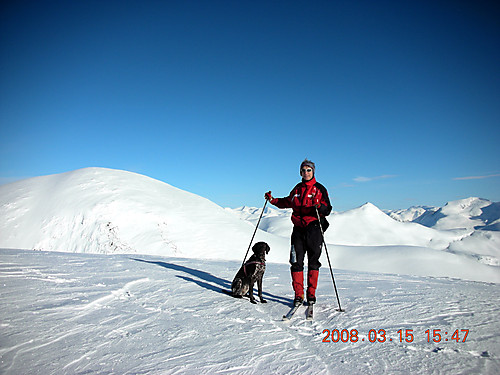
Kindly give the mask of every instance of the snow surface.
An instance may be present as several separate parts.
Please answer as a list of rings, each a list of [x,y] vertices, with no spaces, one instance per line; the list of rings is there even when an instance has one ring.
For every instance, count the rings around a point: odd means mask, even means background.
[[[263,286],[268,304],[251,305],[247,300],[236,300],[224,294],[244,258],[262,208],[224,209],[206,199],[145,176],[102,168],[88,168],[62,174],[39,177],[0,186],[0,369],[0,373],[12,374],[93,373],[145,374],[208,373],[325,373],[357,374],[386,373],[474,373],[495,374],[500,372],[500,345],[498,313],[500,270],[499,204],[476,198],[450,202],[446,206],[429,210],[410,221],[398,222],[370,203],[350,211],[331,213],[326,238],[344,313],[335,312],[337,304],[324,253],[319,283],[315,322],[305,322],[302,312],[288,324],[280,320],[291,300],[288,254],[291,229],[290,211],[266,207],[254,241],[266,241],[271,247]],[[359,330],[359,342],[322,342],[326,330]],[[369,343],[368,331],[386,330],[387,341]],[[456,342],[451,336],[457,330],[470,330],[466,342]],[[398,330],[404,334],[410,330],[415,340],[400,342]],[[442,341],[432,342],[432,331],[441,329]]]
[[[13,250],[0,250],[1,315],[0,332],[0,373],[8,374],[378,374],[498,374],[500,370],[500,324],[498,317],[500,290],[496,284],[426,277],[405,276],[334,270],[344,313],[335,312],[337,304],[328,270],[321,271],[314,322],[305,321],[303,307],[291,322],[282,322],[281,317],[291,303],[288,266],[283,264],[269,264],[264,279],[265,304],[251,305],[248,300],[234,299],[220,291],[228,288],[240,262],[134,255],[103,255]],[[327,331],[344,331],[345,342],[323,342]],[[349,333],[358,330],[358,342],[352,342]],[[442,336],[440,343],[433,341],[434,329]],[[457,342],[451,338],[456,329],[460,338]],[[383,339],[382,330],[386,331],[385,342],[369,342]]]

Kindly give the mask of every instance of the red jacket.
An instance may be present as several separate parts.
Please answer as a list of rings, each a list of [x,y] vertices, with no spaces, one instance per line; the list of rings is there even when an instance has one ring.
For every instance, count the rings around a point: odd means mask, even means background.
[[[317,220],[317,214],[314,206],[318,204],[320,205],[318,209],[323,225],[323,218],[329,215],[332,209],[327,191],[325,187],[316,181],[314,177],[308,181],[303,181],[295,186],[290,193],[288,197],[280,198],[275,198],[270,201],[271,203],[279,208],[292,208],[293,211],[291,220],[295,226],[306,228],[311,223]]]

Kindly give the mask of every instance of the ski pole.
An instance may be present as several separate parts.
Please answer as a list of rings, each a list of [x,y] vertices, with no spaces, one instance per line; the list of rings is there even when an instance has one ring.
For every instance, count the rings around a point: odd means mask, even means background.
[[[323,243],[327,257],[328,262],[331,276],[333,283],[334,288],[339,308],[338,307],[337,311],[342,312],[346,312],[341,307],[340,301],[337,289],[331,264],[329,256],[325,239],[323,229],[321,223],[319,212],[317,207],[315,206],[316,211],[320,229],[322,236]]]
[[[258,228],[260,222],[266,207],[268,200],[266,199],[261,213],[257,223],[252,237],[243,261],[242,265],[245,264],[246,258],[248,254],[252,244],[254,238]]]

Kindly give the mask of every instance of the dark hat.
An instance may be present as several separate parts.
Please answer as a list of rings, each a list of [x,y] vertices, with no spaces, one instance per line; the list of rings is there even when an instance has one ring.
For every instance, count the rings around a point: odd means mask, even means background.
[[[301,163],[300,168],[300,172],[304,166],[308,166],[312,168],[314,174],[315,170],[315,166],[314,162],[311,161],[307,159],[306,159]]]

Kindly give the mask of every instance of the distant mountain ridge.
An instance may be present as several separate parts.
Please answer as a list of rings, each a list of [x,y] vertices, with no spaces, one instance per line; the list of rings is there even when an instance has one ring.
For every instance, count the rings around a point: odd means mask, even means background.
[[[331,225],[325,235],[327,243],[345,246],[409,246],[430,248],[473,257],[482,263],[494,266],[500,266],[500,258],[499,203],[473,197],[449,202],[443,207],[420,206],[403,210],[383,211],[371,203],[367,203],[357,208],[342,212],[333,212],[328,218]],[[263,214],[261,228],[273,234],[288,238],[291,232],[290,210],[281,210],[271,207]],[[256,223],[262,209],[245,207],[230,210],[244,220]]]
[[[444,207],[433,207],[419,206],[401,210],[385,211],[388,215],[396,220],[404,222],[414,222],[432,228],[441,230],[462,229],[467,229],[500,231],[500,202],[492,202],[485,199],[473,197],[447,202]]]

